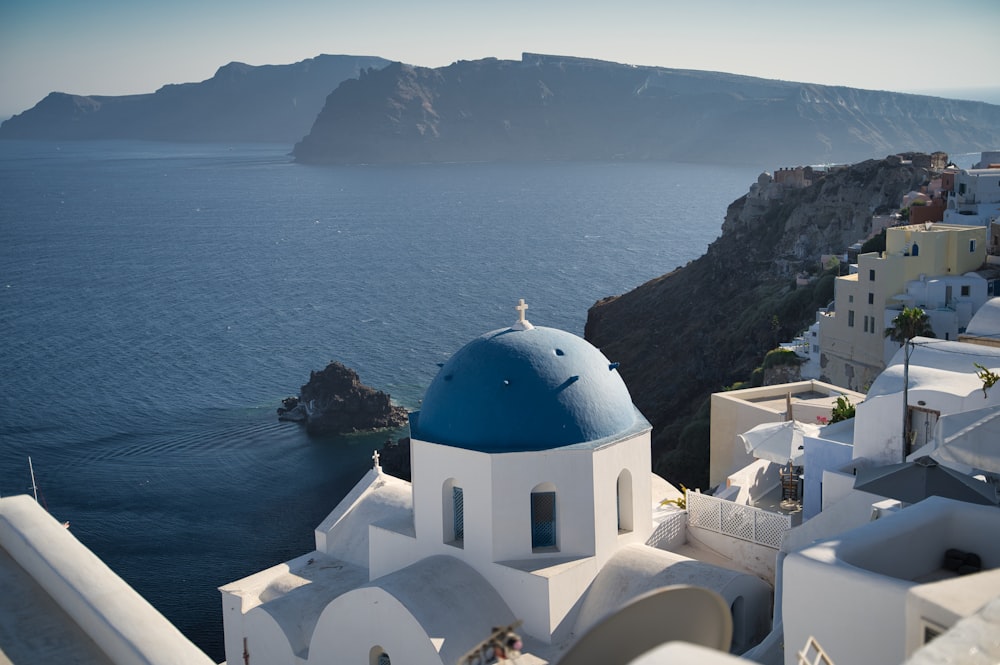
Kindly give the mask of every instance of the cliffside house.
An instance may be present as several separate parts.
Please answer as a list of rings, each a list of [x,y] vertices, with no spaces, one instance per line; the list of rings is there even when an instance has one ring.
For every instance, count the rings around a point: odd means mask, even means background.
[[[983,152],[980,160],[973,169],[957,171],[949,175],[950,187],[943,219],[944,223],[964,225],[978,225],[989,226],[992,222],[1000,220],[1000,152]]]
[[[956,340],[965,329],[975,312],[988,299],[990,284],[978,271],[986,260],[986,227],[943,224],[910,225],[886,229],[886,252],[860,254],[856,270],[835,280],[834,308],[820,314],[819,337],[823,380],[854,390],[864,390],[886,366],[899,345],[885,337],[884,332],[896,315],[906,306],[922,308],[928,313],[935,336],[945,340]]]
[[[845,397],[854,405],[865,399],[864,394],[816,380],[805,380],[800,382],[713,393],[711,397],[711,432],[710,436],[711,456],[709,482],[710,487],[725,485],[729,477],[756,460],[747,450],[739,435],[761,424],[796,420],[803,423],[816,424],[822,419],[829,419],[838,397]],[[763,470],[755,482],[762,494],[775,489],[779,481],[778,464]]]

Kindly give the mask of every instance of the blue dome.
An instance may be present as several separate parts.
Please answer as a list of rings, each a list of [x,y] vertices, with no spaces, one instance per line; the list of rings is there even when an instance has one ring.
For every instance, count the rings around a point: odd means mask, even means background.
[[[556,329],[540,327],[521,328],[515,327],[490,332],[472,341],[455,353],[439,372],[426,392],[421,410],[411,422],[414,437],[425,441],[491,453],[542,450],[603,439],[629,431],[636,425],[637,413],[627,389],[617,370],[600,351],[579,337]]]

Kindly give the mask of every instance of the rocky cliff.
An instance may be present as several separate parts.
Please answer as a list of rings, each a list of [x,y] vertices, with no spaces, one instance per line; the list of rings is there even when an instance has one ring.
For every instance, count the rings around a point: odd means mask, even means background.
[[[53,92],[32,108],[5,121],[0,127],[0,139],[133,139],[175,141],[230,141],[294,143],[307,133],[330,92],[346,79],[355,78],[364,70],[386,66],[390,62],[378,57],[335,55],[322,55],[290,65],[253,66],[234,62],[220,68],[212,78],[202,82],[167,85],[150,94],[123,96],[85,96]]]
[[[458,62],[435,70],[396,64],[343,84],[330,95],[311,131],[295,148],[296,159],[303,162],[347,163],[609,159],[686,161],[690,162],[776,164],[848,162],[933,145],[952,152],[971,152],[1000,146],[1000,106],[922,96],[769,80],[721,73],[633,66],[576,58],[525,54],[521,61],[487,60]]]
[[[897,209],[904,194],[928,179],[927,156],[908,155],[916,160],[895,157],[864,162],[818,174],[810,186],[795,189],[776,184],[764,173],[747,195],[729,205],[722,233],[702,257],[628,293],[599,301],[590,309],[584,335],[611,359],[621,363],[619,369],[638,407],[652,423],[654,469],[669,480],[693,487],[706,487],[708,463],[707,412],[698,413],[711,393],[748,377],[769,350],[798,333],[814,320],[815,310],[832,299],[832,276],[824,276],[811,286],[795,289],[794,275],[803,270],[818,274],[821,254],[842,254],[847,246],[869,235],[872,212]]]

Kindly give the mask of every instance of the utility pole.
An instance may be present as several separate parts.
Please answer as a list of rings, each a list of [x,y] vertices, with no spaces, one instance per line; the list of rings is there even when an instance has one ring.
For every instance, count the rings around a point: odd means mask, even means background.
[[[910,452],[910,420],[908,412],[908,374],[909,362],[913,347],[911,339],[905,339],[904,344],[903,407],[903,429],[902,427],[903,441],[902,449],[903,451],[902,460],[904,463]]]

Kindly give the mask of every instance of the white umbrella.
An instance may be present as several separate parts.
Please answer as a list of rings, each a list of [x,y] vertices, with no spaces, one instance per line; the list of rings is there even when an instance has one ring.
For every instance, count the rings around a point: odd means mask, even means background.
[[[939,418],[935,432],[935,445],[931,452],[934,458],[943,462],[955,462],[985,471],[1000,474],[1000,405],[975,410],[947,415]]]
[[[820,430],[820,425],[791,421],[765,423],[757,426],[738,436],[745,446],[747,452],[759,459],[763,459],[781,464],[786,464],[790,461],[796,466],[800,465],[801,459],[804,453],[803,449],[804,437],[817,436]]]

